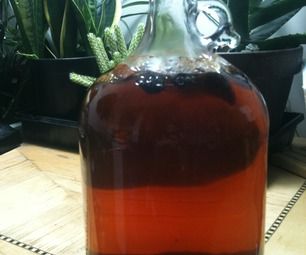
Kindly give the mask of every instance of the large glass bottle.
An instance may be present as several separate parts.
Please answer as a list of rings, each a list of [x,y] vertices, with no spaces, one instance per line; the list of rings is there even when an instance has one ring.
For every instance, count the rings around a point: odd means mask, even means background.
[[[227,9],[218,1],[201,1],[201,12],[195,0],[151,0],[151,9],[144,38],[136,53],[109,73],[101,77],[89,92],[83,109],[80,132],[80,145],[82,157],[86,200],[87,254],[92,255],[202,254],[207,255],[263,255],[264,205],[267,157],[268,120],[265,104],[261,96],[245,75],[211,51],[216,45],[236,43],[232,37]],[[197,17],[202,13],[218,27],[210,37],[201,34],[196,23]]]

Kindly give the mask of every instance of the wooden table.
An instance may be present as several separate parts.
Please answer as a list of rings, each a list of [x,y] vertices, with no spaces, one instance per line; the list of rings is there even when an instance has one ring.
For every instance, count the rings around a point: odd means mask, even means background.
[[[79,154],[26,144],[21,147],[1,156],[0,157],[0,255],[29,255],[33,254],[48,255],[85,255],[84,242],[85,237],[84,230],[82,200],[82,195]],[[304,173],[306,168],[306,140],[297,140],[296,146],[284,153],[275,155],[269,170],[267,201],[266,230],[266,240],[265,255],[306,255],[306,191],[306,182]],[[294,174],[287,171],[294,169]],[[283,164],[287,169],[282,169]]]

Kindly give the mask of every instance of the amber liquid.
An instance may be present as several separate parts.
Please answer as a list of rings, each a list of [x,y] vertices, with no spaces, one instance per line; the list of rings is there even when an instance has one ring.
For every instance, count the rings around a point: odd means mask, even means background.
[[[82,119],[81,148],[83,159],[87,209],[87,246],[89,255],[183,254],[220,255],[255,255],[262,254],[265,180],[267,146],[267,118],[262,102],[255,90],[241,80],[232,79],[217,74],[202,74],[176,83],[174,78],[163,80],[164,87],[159,89],[140,87],[139,76],[132,76],[115,84],[97,85],[90,91]]]

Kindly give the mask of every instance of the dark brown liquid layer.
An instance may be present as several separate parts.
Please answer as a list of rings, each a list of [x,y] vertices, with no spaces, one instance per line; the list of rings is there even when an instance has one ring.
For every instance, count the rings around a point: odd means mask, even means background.
[[[256,91],[242,81],[215,74],[192,75],[182,74],[170,78],[155,73],[141,73],[113,84],[95,85],[88,96],[88,102],[82,117],[81,142],[87,198],[87,233],[90,255],[121,254],[164,254],[255,255],[261,254],[257,249],[262,246],[265,178],[267,147],[267,117],[261,100]],[[251,252],[234,253],[238,250]]]
[[[143,75],[130,78],[115,85],[107,85],[95,95],[91,94],[92,102],[89,106],[95,113],[88,117],[89,125],[84,130],[91,150],[89,162],[94,161],[87,169],[94,178],[88,178],[89,184],[95,187],[108,188],[118,188],[135,187],[149,185],[162,185],[185,186],[200,185],[242,170],[252,162],[264,137],[256,120],[257,112],[239,102],[244,96],[243,103],[258,104],[254,98],[254,92],[240,87],[231,80],[217,74],[207,74],[202,76],[196,76],[186,84],[176,85],[173,80],[165,81],[163,89],[157,92],[151,93],[135,85],[140,83],[139,76],[144,80],[149,79]],[[149,90],[154,91],[151,86]]]

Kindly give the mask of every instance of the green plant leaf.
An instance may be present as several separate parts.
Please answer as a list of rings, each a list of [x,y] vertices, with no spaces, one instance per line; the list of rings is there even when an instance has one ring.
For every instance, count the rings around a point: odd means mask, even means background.
[[[121,20],[122,19],[129,17],[141,15],[146,15],[149,13],[147,12],[140,12],[138,13],[132,13],[124,15],[121,16]]]
[[[241,41],[243,42],[248,40],[249,34],[249,23],[248,19],[249,9],[249,1],[243,0],[228,0],[227,3],[232,15],[234,28],[241,37]]]
[[[248,0],[249,4],[249,12],[251,13],[259,7],[263,0]]]
[[[65,5],[67,1],[63,0],[44,0],[44,8],[45,16],[49,26],[51,32],[51,36],[53,41],[53,51],[55,47],[55,52],[52,52],[58,57],[60,57],[60,42],[62,26],[64,13],[65,9]],[[49,39],[49,43],[51,43]]]
[[[88,9],[84,7],[84,1],[82,0],[71,0],[72,2],[75,18],[76,18],[79,31],[85,48],[89,56],[90,54],[91,56],[91,51],[89,43],[87,38],[87,34],[91,31],[90,25],[91,23],[88,11]]]
[[[100,19],[99,22],[97,35],[101,37],[103,36],[104,31],[107,27],[111,27],[115,24],[118,24],[121,14],[121,1],[119,0],[104,0],[102,6],[101,5],[102,10],[102,14]]]
[[[258,27],[254,29],[250,32],[250,41],[253,42],[264,40],[268,38],[273,35],[276,31],[292,17],[298,12],[296,10],[289,13],[262,26]]]
[[[306,0],[281,0],[275,1],[277,0],[273,1],[265,1],[260,4],[259,7],[254,10],[250,15],[250,29],[253,29],[257,27],[265,24],[279,18],[280,17],[288,14],[298,10],[305,6],[306,6]],[[283,25],[282,23],[279,27]]]
[[[96,23],[98,18],[98,9],[100,5],[101,5],[103,0],[87,0],[88,6],[89,11],[92,18],[93,23],[97,24]]]
[[[88,21],[87,23],[88,31],[93,33],[96,34],[97,32],[97,26],[95,18],[96,14],[91,12],[93,11],[87,1],[84,1],[83,10],[84,10],[84,14]]]
[[[97,36],[102,37],[106,27],[110,27],[119,22],[121,13],[121,0],[70,0],[72,1],[80,33],[86,48],[88,52],[91,52],[87,37],[87,33],[92,33]]]
[[[23,45],[23,50],[25,54],[34,55],[38,57],[43,57],[44,47],[44,37],[46,25],[45,19],[43,13],[43,2],[40,0],[30,0],[26,1],[10,0],[11,4],[13,8],[20,31],[22,39]]]
[[[75,25],[75,21],[72,9],[71,8],[71,2],[68,0],[66,0],[65,7],[62,24],[60,38],[60,56],[61,58],[66,57],[71,57],[75,56],[75,53],[77,41],[77,26]]]
[[[8,19],[8,1],[6,0],[2,0],[4,1],[0,1],[0,14],[1,20],[0,20],[2,23],[4,27],[4,29],[7,25],[9,17]]]
[[[281,49],[292,48],[297,47],[302,44],[306,44],[306,34],[291,34],[293,35],[289,35],[275,38],[261,41],[259,41],[255,44],[257,44],[261,50],[274,50]]]
[[[46,40],[46,46],[45,46],[47,50],[53,58],[57,58],[59,57],[59,53],[54,43],[54,41],[52,37],[50,29],[46,32],[45,38]]]
[[[110,27],[112,25],[106,26],[105,27],[106,17],[106,3],[104,0],[101,4],[101,6],[99,8],[99,14],[100,20],[96,23],[98,23],[98,31],[94,34],[96,35],[100,35],[104,31],[106,27]]]

